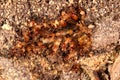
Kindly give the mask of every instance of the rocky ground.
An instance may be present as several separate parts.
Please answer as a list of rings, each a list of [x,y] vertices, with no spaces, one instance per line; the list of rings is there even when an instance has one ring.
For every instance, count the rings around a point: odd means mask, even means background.
[[[120,80],[120,71],[119,67],[120,65],[120,31],[120,0],[1,0],[0,3],[0,80]]]

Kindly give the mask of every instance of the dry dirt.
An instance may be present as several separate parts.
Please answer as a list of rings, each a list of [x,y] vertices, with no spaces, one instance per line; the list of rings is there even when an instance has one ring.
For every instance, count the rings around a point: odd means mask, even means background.
[[[120,68],[119,70],[120,62],[120,1],[118,0],[0,0],[0,80],[120,80]],[[85,27],[92,30],[92,34],[90,34],[90,40],[91,44],[88,51],[86,52],[86,51],[86,47],[81,49],[85,49],[83,52],[89,54],[87,55],[79,55],[79,51],[77,54],[70,54],[64,53],[68,55],[68,60],[62,56],[63,52],[60,52],[59,47],[57,51],[60,54],[46,54],[53,48],[45,48],[45,54],[44,52],[44,48],[40,47],[40,51],[37,52],[38,53],[40,52],[40,54],[27,54],[17,55],[24,49],[18,48],[13,49],[16,45],[17,41],[21,41],[24,40],[24,36],[22,36],[22,34],[25,30],[30,29],[27,27],[31,26],[32,23],[28,25],[29,22],[34,21],[35,21],[35,23],[39,24],[38,26],[42,25],[45,26],[50,23],[50,27],[53,23],[54,26],[58,25],[60,16],[62,11],[69,11],[70,7],[75,8],[75,14],[78,15],[71,18],[76,21],[71,21],[71,19],[66,20],[67,23],[73,26],[77,26],[79,22],[80,23],[84,23],[83,29]],[[81,30],[82,34],[76,31],[77,29],[70,28],[74,30],[72,38],[73,42],[77,40],[74,37],[75,33],[80,35],[85,34],[88,36],[88,32],[86,33],[86,31],[82,31]],[[68,30],[69,28],[60,28],[60,30],[64,32],[66,34],[64,30]],[[79,14],[77,10],[79,10],[78,8],[82,9],[84,11]],[[77,49],[73,48],[73,51],[80,50],[82,50],[78,47],[75,48]],[[48,35],[49,36],[51,34],[47,34],[47,29],[43,35]],[[45,43],[50,42],[49,38],[48,40],[42,42]],[[31,44],[26,40],[25,44]],[[62,27],[66,26],[65,22],[64,24],[63,22]],[[64,35],[62,32],[58,35]],[[87,40],[89,39],[84,39],[83,42]],[[12,50],[14,50],[15,56],[12,51]],[[54,34],[54,27],[53,30],[51,29]],[[44,24],[45,21],[48,24]],[[36,41],[36,40],[33,38],[32,40]],[[42,41],[43,36],[40,40]],[[43,34],[44,30],[44,28],[42,32]],[[56,37],[55,39],[59,41]],[[68,49],[70,48],[64,48],[68,50]],[[28,36],[27,34],[27,38],[29,38]],[[65,38],[66,44],[67,42]],[[71,41],[69,44],[71,45]],[[55,50],[52,51],[56,51],[56,48]],[[35,34],[34,31],[33,34]],[[20,47],[19,44],[18,47]],[[78,21],[77,19],[78,16]],[[55,31],[58,32],[60,31]],[[68,41],[69,43],[69,38]],[[71,52],[74,53],[76,52]]]

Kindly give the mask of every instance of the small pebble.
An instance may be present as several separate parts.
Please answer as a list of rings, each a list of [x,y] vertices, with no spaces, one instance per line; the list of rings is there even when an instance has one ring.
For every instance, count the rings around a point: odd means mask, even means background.
[[[89,29],[93,29],[95,26],[96,25],[90,24],[88,27]]]
[[[85,15],[85,12],[84,11],[80,11],[81,16],[82,15]]]
[[[8,25],[9,24],[4,24],[2,27],[2,29],[7,30],[12,30],[12,26]]]
[[[58,20],[55,20],[54,25],[56,27],[56,29],[59,24]]]

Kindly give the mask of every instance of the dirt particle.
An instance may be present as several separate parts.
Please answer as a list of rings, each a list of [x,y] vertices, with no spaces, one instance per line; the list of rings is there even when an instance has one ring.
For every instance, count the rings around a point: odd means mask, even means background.
[[[3,24],[2,29],[7,30],[12,30],[12,26],[11,26],[7,24]]]

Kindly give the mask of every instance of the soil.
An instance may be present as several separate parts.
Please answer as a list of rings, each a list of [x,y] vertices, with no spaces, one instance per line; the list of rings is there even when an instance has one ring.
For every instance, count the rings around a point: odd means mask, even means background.
[[[1,0],[0,3],[0,80],[120,80],[120,70],[119,68],[120,64],[120,56],[119,58],[120,52],[120,0],[18,0],[20,1],[14,0]]]

